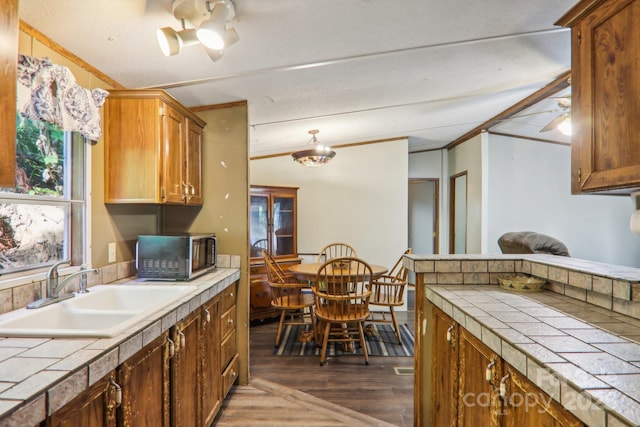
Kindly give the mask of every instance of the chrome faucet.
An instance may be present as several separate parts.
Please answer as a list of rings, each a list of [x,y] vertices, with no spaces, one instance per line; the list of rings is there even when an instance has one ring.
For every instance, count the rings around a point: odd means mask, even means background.
[[[67,299],[73,297],[74,293],[69,293],[60,295],[60,290],[63,289],[67,282],[74,277],[80,275],[79,282],[79,289],[77,293],[87,293],[88,291],[86,285],[86,274],[90,272],[96,274],[100,273],[98,269],[86,269],[83,265],[80,270],[70,274],[62,282],[58,282],[59,278],[58,267],[63,264],[67,263],[69,261],[62,261],[51,266],[46,275],[46,297],[27,304],[26,308],[31,309],[38,308]]]

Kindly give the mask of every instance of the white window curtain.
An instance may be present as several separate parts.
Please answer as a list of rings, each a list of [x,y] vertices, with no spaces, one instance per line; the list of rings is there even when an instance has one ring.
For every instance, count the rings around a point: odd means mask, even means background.
[[[78,85],[72,73],[67,67],[50,63],[49,58],[35,58],[24,55],[19,55],[18,63],[17,110],[23,117],[44,121],[58,125],[63,131],[75,131],[92,140],[96,140],[101,136],[100,109],[108,95],[108,91],[101,89],[87,89]]]

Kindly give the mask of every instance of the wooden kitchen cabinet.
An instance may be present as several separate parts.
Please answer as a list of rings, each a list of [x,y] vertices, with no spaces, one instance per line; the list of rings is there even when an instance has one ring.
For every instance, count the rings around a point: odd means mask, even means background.
[[[431,317],[434,330],[434,340],[431,347],[433,351],[432,362],[432,376],[433,386],[431,396],[432,405],[431,426],[442,426],[451,425],[452,420],[457,420],[458,384],[458,372],[457,368],[458,354],[458,337],[459,331],[458,324],[443,312],[434,310]]]
[[[162,90],[115,90],[110,92],[104,105],[105,181],[105,203],[141,203],[202,205],[201,159],[202,149],[202,132],[205,122]]]
[[[189,427],[199,425],[201,406],[200,402],[201,384],[200,367],[201,361],[200,348],[201,344],[200,311],[198,310],[177,323],[172,329],[171,337],[175,345],[175,351],[171,361],[171,418],[173,427]]]
[[[430,338],[431,348],[430,362],[432,366],[430,374],[430,381],[425,381],[430,401],[430,414],[425,414],[425,418],[430,420],[431,426],[474,426],[517,427],[528,426],[583,427],[583,423],[566,409],[509,364],[444,312],[427,302],[427,310],[430,314],[427,334]]]
[[[251,186],[250,197],[250,320],[259,320],[280,315],[280,311],[273,309],[271,305],[271,290],[267,279],[266,270],[261,253],[262,248],[268,251],[285,270],[292,264],[296,264],[301,262],[297,254],[297,187]]]
[[[162,427],[170,425],[170,372],[169,368],[170,356],[175,350],[175,345],[169,340],[168,331],[164,331],[160,336],[118,367],[118,382],[122,388],[122,403],[118,411],[118,425],[123,427],[152,426]]]
[[[119,385],[114,381],[115,372],[112,372],[94,384],[88,389],[68,403],[49,417],[46,423],[47,427],[75,427],[79,426],[88,427],[116,427],[116,409],[118,402]]]
[[[505,363],[501,381],[506,394],[501,396],[502,408],[500,413],[502,420],[502,427],[544,426],[561,427],[580,427],[584,425],[580,420],[566,410],[559,404],[516,370]]]
[[[458,381],[458,399],[457,406],[458,426],[499,426],[499,418],[500,404],[498,392],[498,385],[502,368],[502,362],[499,356],[480,341],[463,328],[459,328]]]
[[[222,393],[222,398],[224,399],[237,379],[239,370],[239,361],[236,343],[236,284],[226,289],[221,295],[221,306],[220,322],[219,326],[221,338],[220,351],[220,370]]]
[[[223,397],[222,390],[222,384],[220,370],[221,364],[220,345],[221,341],[219,323],[221,302],[220,298],[214,298],[203,306],[201,309],[202,329],[201,327],[202,341],[202,359],[201,368],[202,390],[201,394],[202,398],[202,406],[201,413],[202,421],[199,425],[206,426],[210,426],[221,407]]]
[[[0,127],[2,131],[0,135],[0,187],[14,187],[16,180],[15,168],[16,158],[16,105],[17,75],[18,41],[18,0],[0,0],[0,41],[0,67],[2,71],[0,75]]]
[[[572,193],[594,192],[609,193],[627,193],[640,187],[640,141],[637,137],[640,131],[640,51],[640,0],[582,0],[557,21],[558,25],[571,27],[572,47],[572,68],[571,72],[572,98]]]

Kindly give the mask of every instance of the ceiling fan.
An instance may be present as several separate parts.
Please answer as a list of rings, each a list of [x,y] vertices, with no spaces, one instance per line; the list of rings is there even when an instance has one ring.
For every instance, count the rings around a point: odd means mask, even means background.
[[[558,129],[562,133],[566,135],[571,135],[571,94],[569,94],[564,96],[551,98],[556,100],[557,104],[560,109],[561,114],[555,118],[540,130],[540,132],[545,132],[550,131],[554,129]]]

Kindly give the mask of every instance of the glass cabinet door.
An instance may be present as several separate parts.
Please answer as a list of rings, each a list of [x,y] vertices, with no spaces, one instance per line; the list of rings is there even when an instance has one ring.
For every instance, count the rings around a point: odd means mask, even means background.
[[[268,212],[269,214],[269,197],[266,195],[251,195],[250,200],[250,257],[262,257],[261,250],[264,249],[269,249],[268,241],[269,233]]]
[[[271,242],[272,242],[272,252],[274,256],[291,255],[295,253],[294,242],[294,199],[291,197],[286,197],[275,195],[273,197],[272,213],[273,223]]]

